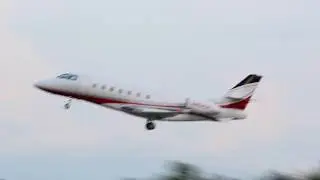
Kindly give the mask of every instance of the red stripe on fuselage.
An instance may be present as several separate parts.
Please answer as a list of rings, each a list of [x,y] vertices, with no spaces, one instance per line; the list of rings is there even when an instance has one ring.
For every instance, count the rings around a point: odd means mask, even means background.
[[[150,104],[134,102],[131,102],[123,100],[109,98],[95,97],[96,96],[83,95],[76,93],[63,91],[61,90],[51,89],[43,88],[39,88],[45,91],[49,92],[53,94],[59,95],[76,98],[76,99],[80,99],[94,103],[99,104],[127,104],[138,105],[153,106],[169,108],[183,108],[182,106],[176,105],[172,105],[154,104]]]

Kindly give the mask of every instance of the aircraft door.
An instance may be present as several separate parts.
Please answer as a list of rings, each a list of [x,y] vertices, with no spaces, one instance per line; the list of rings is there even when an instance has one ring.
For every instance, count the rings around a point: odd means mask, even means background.
[[[89,95],[89,89],[90,85],[89,83],[89,79],[86,77],[80,76],[82,77],[78,80],[80,81],[79,83],[78,90],[77,88],[78,93],[82,95],[87,96]]]

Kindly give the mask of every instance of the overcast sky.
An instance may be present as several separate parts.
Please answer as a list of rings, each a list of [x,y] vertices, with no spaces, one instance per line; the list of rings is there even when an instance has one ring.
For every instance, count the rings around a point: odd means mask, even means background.
[[[0,99],[0,177],[9,180],[74,180],[85,180],[118,179],[122,177],[146,177],[164,170],[163,165],[166,160],[179,160],[197,164],[207,172],[217,172],[247,178],[272,169],[287,171],[298,171],[318,165],[320,146],[319,136],[320,120],[319,110],[320,40],[319,10],[320,0],[270,0],[266,1],[250,0],[164,0],[160,1],[140,0],[94,0],[90,1],[80,0],[0,0],[0,74],[3,78]],[[220,97],[232,86],[250,73],[263,74],[264,78],[255,96],[258,101],[247,108],[249,115],[247,120],[228,123],[157,123],[157,129],[150,132],[144,130],[144,120],[82,102],[74,102],[69,112],[62,108],[66,98],[50,96],[33,88],[33,83],[38,80],[58,75],[67,71],[105,77],[116,82],[130,83],[140,87],[146,92],[160,92],[169,96],[200,98],[200,99]]]

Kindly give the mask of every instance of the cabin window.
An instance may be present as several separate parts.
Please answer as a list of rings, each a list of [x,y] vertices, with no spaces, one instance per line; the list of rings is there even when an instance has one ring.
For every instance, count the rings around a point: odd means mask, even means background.
[[[141,93],[137,93],[137,97],[140,97]]]
[[[92,86],[94,89],[97,85],[98,84],[93,84]]]
[[[132,91],[128,91],[128,95],[131,95],[132,93]]]
[[[105,88],[106,90],[106,86],[104,85],[100,88],[104,90]]]
[[[120,88],[118,92],[121,94],[123,92],[122,88],[121,90]]]
[[[112,87],[109,89],[111,92],[115,90],[115,87]]]
[[[147,94],[146,99],[150,99],[150,95],[148,95]]]

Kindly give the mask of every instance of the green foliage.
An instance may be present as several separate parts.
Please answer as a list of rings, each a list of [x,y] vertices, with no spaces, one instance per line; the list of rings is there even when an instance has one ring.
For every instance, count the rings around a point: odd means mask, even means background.
[[[175,161],[174,162],[170,162],[167,166],[168,170],[166,174],[155,179],[160,180],[240,180],[240,179],[219,175],[212,174],[211,176],[207,177],[201,172],[200,168],[194,165],[186,163]],[[312,171],[301,175],[299,177],[292,175],[282,173],[278,172],[271,172],[258,178],[258,180],[320,180],[320,168],[317,169]]]
[[[278,172],[270,172],[272,173],[268,173],[268,174],[261,177],[260,180],[298,180],[297,178],[292,175],[288,175]]]
[[[179,162],[170,162],[168,168],[169,166],[169,174],[165,176],[164,180],[200,180],[201,176],[201,174],[199,168],[193,165],[185,163]]]
[[[168,168],[169,166],[169,172],[161,178],[159,179],[164,180],[237,180],[237,179],[224,176],[220,175],[211,175],[210,177],[206,177],[197,166],[191,164],[180,162],[170,162]]]
[[[311,180],[320,180],[320,167],[319,169],[310,173],[306,175],[306,179]]]

